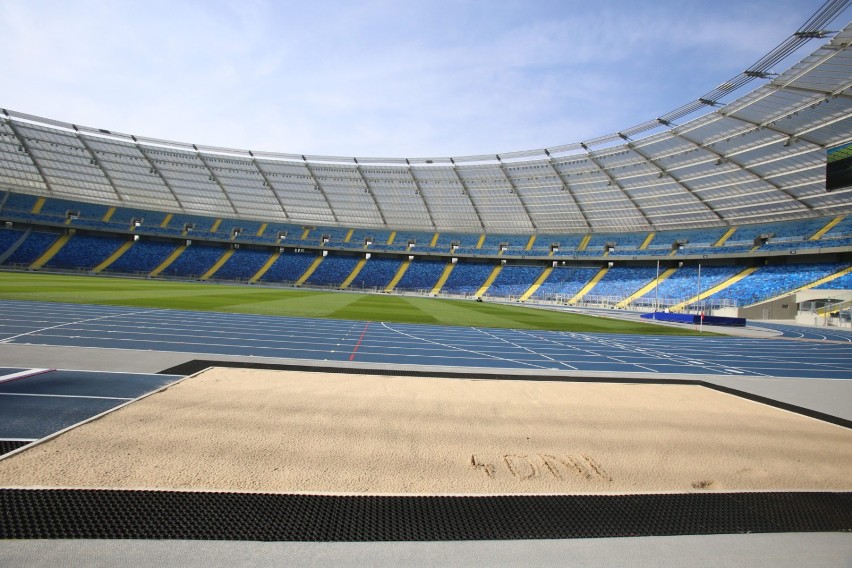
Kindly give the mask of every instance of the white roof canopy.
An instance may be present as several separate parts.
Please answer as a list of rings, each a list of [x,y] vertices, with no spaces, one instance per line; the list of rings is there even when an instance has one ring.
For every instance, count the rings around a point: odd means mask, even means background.
[[[825,192],[826,149],[852,141],[852,23],[815,51],[778,76],[769,72],[772,66],[806,42],[827,36],[822,29],[846,3],[830,1],[791,37],[749,69],[695,101],[658,118],[610,135],[559,147],[480,156],[432,158],[353,158],[262,153],[151,139],[70,124],[5,110],[0,121],[0,187],[41,195],[195,214],[285,221],[299,224],[422,230],[521,233],[618,232],[732,225],[852,213],[852,188]],[[756,89],[729,102],[719,102],[749,83],[758,83]]]

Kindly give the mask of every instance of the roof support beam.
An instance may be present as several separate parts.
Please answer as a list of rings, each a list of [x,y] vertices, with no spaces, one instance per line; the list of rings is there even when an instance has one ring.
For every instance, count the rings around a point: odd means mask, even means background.
[[[618,188],[622,193],[630,202],[636,210],[642,217],[650,228],[656,229],[642,209],[623,187],[600,163],[593,155],[589,148],[585,144],[581,143],[582,146],[586,152],[588,157],[596,166],[608,179],[610,184]]]
[[[430,207],[423,194],[422,188],[419,182],[413,173],[409,160],[406,158],[406,169],[416,188],[416,193],[421,199],[429,217],[433,229],[437,231],[438,227],[434,219],[434,217]]]
[[[830,126],[838,122],[841,122],[849,119],[848,114],[839,116],[832,120],[825,121],[811,127],[803,130],[793,135],[793,136],[797,138],[801,136],[816,130]],[[844,142],[839,142],[837,143],[841,144]]]
[[[102,172],[119,200],[124,201],[123,197],[120,193],[109,172],[102,166],[95,153],[84,137],[80,135],[77,126],[73,125],[75,130],[77,133],[77,138],[81,143],[90,155],[94,166],[95,164]]]
[[[555,166],[553,157],[546,148],[544,151],[547,157],[547,163],[551,170],[556,174],[557,178],[561,181],[563,189],[567,192],[576,206],[579,212],[588,232],[592,232],[593,230],[583,206],[574,193],[570,185],[562,174],[558,170]]]
[[[675,175],[667,171],[648,155],[640,150],[626,136],[621,135],[626,142],[626,145],[658,170],[660,177],[666,176],[672,179],[686,194],[694,197],[721,221],[726,222],[710,204],[699,195],[695,193],[688,187]]]
[[[769,130],[790,138],[795,138],[803,141],[818,147],[822,147],[821,144],[800,134],[799,135],[779,128],[768,123],[762,124],[731,114],[726,114],[720,111],[719,110],[718,114],[732,120],[736,120],[756,127],[759,129],[764,129]]]
[[[466,185],[458,172],[454,159],[450,157],[451,167],[452,170],[459,182],[463,190],[463,194],[467,196],[476,215],[479,223],[482,230],[486,229],[480,213]]]
[[[517,187],[509,176],[499,155],[496,155],[500,170],[503,174],[512,189],[512,193],[516,195],[534,231],[537,231],[538,227],[531,214],[522,196],[518,191]]]
[[[176,203],[181,210],[186,211],[186,209],[171,185],[144,149],[134,136],[130,136],[136,144],[138,150],[144,158],[151,168],[150,173],[157,175],[165,186],[168,189]]]
[[[251,157],[251,162],[252,164],[264,180],[264,188],[268,188],[279,204],[286,220],[289,221],[290,217],[283,202],[275,190],[266,172],[262,170],[262,169],[251,151],[248,152]]]
[[[196,155],[208,171],[210,175],[210,180],[215,182],[220,189],[223,195],[228,202],[235,215],[239,214],[235,205],[228,193],[225,187],[221,182],[218,177],[208,163],[195,144],[192,145],[196,152]]]
[[[745,108],[751,107],[762,102],[765,99],[780,91],[787,89],[793,90],[802,88],[793,85],[793,83],[805,77],[812,71],[827,63],[845,50],[838,50],[824,55],[821,59],[816,60],[806,67],[802,69],[794,76],[787,79],[783,84],[779,83],[775,83],[769,84],[764,92],[758,96],[751,98],[748,102],[741,106],[737,106],[735,102],[730,105],[735,108],[734,113]],[[787,115],[806,109],[812,105],[815,101],[808,101],[790,109],[790,107],[786,108],[779,114],[773,117],[770,117],[764,122],[768,124],[780,119]],[[835,90],[835,92],[839,92],[850,87],[850,82],[845,82],[843,87]],[[813,128],[807,131],[818,129],[828,124],[821,123],[817,128]],[[819,90],[815,93],[822,94]],[[812,93],[814,91],[802,91]]]
[[[679,134],[673,129],[672,134],[704,150],[717,156],[717,162],[723,160],[733,164],[749,175],[761,181],[770,185],[793,201],[801,204],[809,210],[813,212],[813,208],[809,204],[805,203],[798,199],[787,190],[775,182],[751,170],[742,163],[731,156],[726,156],[711,147],[703,145],[692,139],[684,134]]]
[[[10,118],[6,121],[18,141],[19,145],[29,157],[42,179],[47,189],[52,193],[55,193],[49,181],[36,157],[32,153],[30,148],[26,141],[14,124],[14,123]],[[4,109],[3,113],[8,115]]]
[[[307,170],[314,183],[314,189],[320,192],[324,199],[328,207],[333,219],[335,223],[339,222],[338,218],[324,190],[319,182],[308,161],[304,155],[301,155],[302,159]]]
[[[356,169],[361,179],[365,186],[365,192],[369,194],[373,201],[380,216],[383,226],[387,228],[388,224],[381,207],[377,199],[373,193],[372,188],[364,175],[360,165],[357,160],[357,158],[352,158],[356,166]]]
[[[852,83],[845,83],[843,86],[833,91],[828,91],[799,86],[787,85],[780,85],[775,88],[781,91],[788,90],[796,92],[800,92],[810,94],[817,94],[832,98],[840,97],[847,98],[852,98],[852,95],[844,92],[849,89]],[[776,86],[770,84],[771,87]]]

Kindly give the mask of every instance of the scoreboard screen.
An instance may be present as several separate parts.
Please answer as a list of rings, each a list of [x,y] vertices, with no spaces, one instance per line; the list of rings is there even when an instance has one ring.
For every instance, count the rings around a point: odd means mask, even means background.
[[[830,191],[838,189],[852,186],[852,143],[834,148],[828,150],[827,157],[826,182],[826,191]]]

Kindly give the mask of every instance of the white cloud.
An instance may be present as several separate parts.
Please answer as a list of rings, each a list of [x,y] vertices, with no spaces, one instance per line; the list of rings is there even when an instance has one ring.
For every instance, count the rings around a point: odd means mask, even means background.
[[[396,1],[295,3],[254,0],[243,2],[167,2],[0,0],[0,48],[5,53],[3,106],[15,110],[139,135],[214,145],[306,154],[412,156],[492,153],[562,144],[601,135],[650,119],[700,95],[742,70],[794,31],[821,2],[786,0],[691,2],[586,2],[415,2]]]

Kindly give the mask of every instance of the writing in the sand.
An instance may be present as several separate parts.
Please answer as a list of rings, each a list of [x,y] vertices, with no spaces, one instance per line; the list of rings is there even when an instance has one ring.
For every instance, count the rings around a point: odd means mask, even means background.
[[[471,454],[470,463],[471,468],[477,472],[490,478],[495,478],[499,476],[510,476],[520,481],[528,480],[536,478],[554,478],[560,480],[579,477],[592,481],[612,482],[612,478],[596,460],[584,453],[570,454],[507,454],[494,458],[486,458]]]

